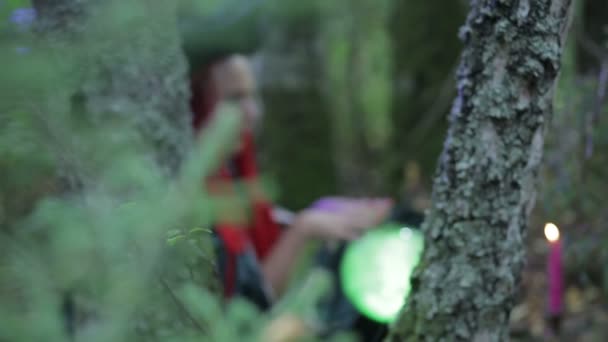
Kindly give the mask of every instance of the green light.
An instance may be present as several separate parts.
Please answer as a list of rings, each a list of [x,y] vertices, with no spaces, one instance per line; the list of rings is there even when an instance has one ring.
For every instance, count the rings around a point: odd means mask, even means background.
[[[410,277],[421,256],[424,244],[422,235],[419,231],[395,224],[387,224],[370,231],[360,239],[350,244],[346,250],[341,265],[340,274],[344,291],[347,297],[360,312],[369,318],[382,323],[389,323],[395,319],[410,291]]]

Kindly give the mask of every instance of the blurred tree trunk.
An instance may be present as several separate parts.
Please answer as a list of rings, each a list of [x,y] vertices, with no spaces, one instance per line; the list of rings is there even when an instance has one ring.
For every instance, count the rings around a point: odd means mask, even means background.
[[[294,209],[304,208],[319,197],[335,191],[336,185],[331,150],[331,123],[327,102],[321,90],[322,85],[321,76],[322,60],[316,47],[319,34],[319,12],[317,8],[295,13],[289,16],[274,19],[273,24],[276,28],[266,37],[265,44],[254,61],[259,63],[259,78],[261,91],[264,101],[264,123],[260,149],[263,165],[262,169],[272,172],[280,185],[280,193],[279,200],[281,204]]]
[[[391,132],[391,89],[392,51],[388,23],[392,0],[358,0],[343,2],[332,2],[328,7],[323,20],[321,36],[323,51],[325,91],[332,117],[333,145],[338,185],[341,192],[356,195],[385,192],[387,186],[384,175],[386,153]]]
[[[552,112],[553,91],[560,67],[560,59],[569,22],[571,0],[503,1],[480,0],[473,1],[466,25],[459,31],[465,46],[458,71],[458,95],[453,105],[449,120],[450,126],[435,178],[431,209],[422,228],[426,239],[426,250],[420,266],[412,280],[413,293],[389,337],[389,341],[441,341],[508,341],[509,314],[514,302],[524,261],[524,241],[529,214],[534,205],[536,181],[541,159],[546,127]]]
[[[128,127],[129,131],[118,134],[134,134],[137,144],[137,151],[157,164],[161,174],[169,180],[174,178],[192,145],[193,137],[189,105],[189,92],[186,60],[181,47],[177,24],[176,3],[171,1],[154,1],[150,2],[115,0],[102,3],[90,0],[33,1],[39,16],[38,28],[45,39],[50,40],[57,49],[77,63],[68,63],[75,77],[70,111],[88,125],[101,130],[104,124],[110,122],[121,128]],[[158,260],[151,276],[143,270],[138,280],[144,282],[149,275],[149,303],[138,303],[137,317],[131,317],[136,333],[157,337],[170,329],[184,330],[189,327],[199,332],[201,323],[192,318],[174,294],[184,284],[192,283],[217,294],[219,290],[212,253],[205,254],[203,258],[191,258],[187,260],[179,256],[164,255],[162,260]],[[95,188],[99,180],[97,172],[87,173],[91,165],[86,156],[78,155],[79,163],[60,165],[73,181],[61,190],[79,195]],[[86,310],[67,293],[62,300],[72,308],[64,316],[70,334],[81,333],[90,321],[80,322],[78,317]],[[109,136],[107,142],[115,150],[135,148],[125,145],[121,137]],[[111,168],[115,155],[102,155],[103,165]],[[212,248],[210,235],[204,235],[201,248]],[[113,274],[107,270],[115,265],[100,265],[99,273]],[[88,293],[84,284],[69,291]],[[125,311],[134,310],[133,303],[125,303]],[[86,274],[87,280],[96,279],[90,274]],[[174,247],[167,252],[179,254]],[[176,215],[167,209],[167,216]],[[100,152],[101,147],[91,151]],[[178,260],[178,265],[170,264]],[[121,202],[117,195],[115,201]]]
[[[133,126],[152,149],[151,153],[156,159],[160,167],[168,174],[174,174],[190,146],[193,136],[191,131],[186,60],[181,51],[175,12],[175,2],[155,1],[151,4],[145,4],[134,1],[108,1],[103,4],[89,0],[34,0],[33,4],[39,15],[38,29],[49,39],[55,41],[60,51],[61,47],[76,48],[83,51],[78,57],[85,66],[75,71],[81,77],[74,99],[74,109],[87,113],[92,119],[101,121],[118,120]]]

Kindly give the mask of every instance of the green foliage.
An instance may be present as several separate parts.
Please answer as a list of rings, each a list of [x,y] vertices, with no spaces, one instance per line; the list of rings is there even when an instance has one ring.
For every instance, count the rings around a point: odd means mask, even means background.
[[[297,306],[283,305],[269,315],[262,315],[248,303],[237,299],[227,306],[222,305],[215,270],[211,228],[215,199],[205,192],[200,180],[214,169],[235,143],[239,120],[234,108],[226,107],[190,151],[174,178],[167,177],[159,163],[146,152],[154,148],[133,125],[133,117],[146,117],[145,106],[123,104],[120,115],[104,111],[93,114],[78,96],[81,79],[91,76],[89,63],[121,60],[141,45],[164,44],[163,37],[146,37],[143,30],[135,36],[147,40],[137,41],[117,28],[139,24],[143,18],[141,4],[114,1],[82,30],[89,40],[78,43],[55,36],[52,40],[42,39],[28,32],[2,32],[0,43],[0,63],[4,66],[0,84],[0,263],[0,340],[17,341],[242,341],[256,340],[263,334],[267,321],[293,310],[300,317],[309,320],[315,313],[307,308],[321,294],[316,290]],[[165,15],[169,6],[156,2],[157,10],[144,12]],[[147,63],[156,56],[145,56],[138,63]],[[19,53],[17,46],[28,46],[29,52]],[[112,52],[110,59],[92,57]],[[0,9],[5,17],[6,7]]]
[[[324,13],[324,43],[328,60],[326,68],[332,101],[336,102],[334,106],[335,115],[342,119],[336,119],[336,134],[360,134],[373,149],[382,149],[386,143],[391,129],[389,113],[390,109],[391,62],[392,48],[387,23],[392,1],[360,2],[350,6],[336,2],[326,6]],[[357,132],[362,129],[354,122],[358,122],[365,127],[364,132]]]
[[[387,149],[388,139],[393,132],[391,123],[392,45],[388,28],[388,20],[393,0],[380,1],[332,2],[323,8],[321,26],[321,42],[323,50],[325,89],[331,113],[335,154],[341,179],[357,179],[355,184],[343,184],[341,191],[352,191],[362,193],[377,192],[384,186],[381,174],[382,162],[372,157],[383,154]],[[351,172],[358,167],[352,165],[359,165],[358,169],[370,171],[364,175]]]

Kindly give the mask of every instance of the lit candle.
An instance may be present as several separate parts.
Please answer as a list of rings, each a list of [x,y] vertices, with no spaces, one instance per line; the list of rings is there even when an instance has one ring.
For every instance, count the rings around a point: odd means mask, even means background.
[[[547,266],[549,294],[548,303],[549,316],[556,330],[559,328],[559,323],[562,313],[563,291],[562,255],[562,246],[559,229],[554,223],[547,223],[544,228],[544,232],[549,244],[550,251],[549,252]]]

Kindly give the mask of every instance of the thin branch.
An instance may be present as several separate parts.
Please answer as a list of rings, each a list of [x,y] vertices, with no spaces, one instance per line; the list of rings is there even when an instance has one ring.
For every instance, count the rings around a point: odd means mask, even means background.
[[[201,332],[205,332],[205,329],[203,327],[188,310],[178,297],[175,294],[168,284],[167,284],[165,280],[161,278],[160,281],[163,286],[172,299],[175,304],[184,315],[190,320],[197,330]]]
[[[455,63],[448,75],[443,81],[435,102],[433,104],[426,113],[421,116],[424,119],[411,130],[412,134],[411,143],[417,144],[421,142],[427,135],[429,131],[441,118],[445,117],[445,111],[449,106],[455,92],[455,76],[459,63]]]

